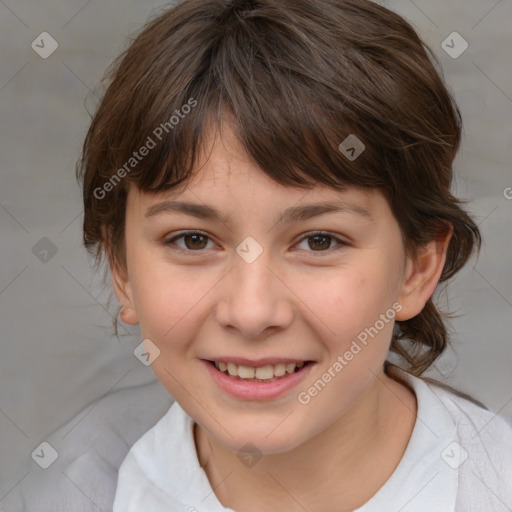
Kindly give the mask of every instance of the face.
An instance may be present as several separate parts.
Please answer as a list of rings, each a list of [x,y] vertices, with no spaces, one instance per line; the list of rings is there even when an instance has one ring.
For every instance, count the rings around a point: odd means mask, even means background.
[[[341,192],[320,186],[310,189],[293,188],[272,182],[243,152],[232,133],[225,129],[221,136],[207,138],[209,159],[204,158],[187,187],[176,192],[149,195],[131,187],[127,202],[126,227],[127,275],[114,273],[115,292],[125,308],[123,321],[139,325],[149,351],[160,350],[151,367],[161,383],[197,423],[226,448],[236,452],[248,442],[267,454],[290,450],[325,430],[354,407],[382,371],[392,334],[395,313],[412,316],[433,290],[435,283],[415,298],[411,278],[413,268],[405,256],[399,227],[382,193],[351,188]],[[300,208],[328,201],[340,209],[311,216],[297,214]],[[173,209],[167,201],[186,203],[217,210],[220,219],[190,208]],[[210,361],[230,363],[234,378],[215,368]],[[259,377],[258,381],[239,378],[238,374]]]

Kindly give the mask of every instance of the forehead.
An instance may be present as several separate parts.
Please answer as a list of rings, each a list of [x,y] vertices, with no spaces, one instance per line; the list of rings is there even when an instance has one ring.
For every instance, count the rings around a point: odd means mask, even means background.
[[[320,183],[311,187],[287,185],[279,183],[266,174],[250,157],[235,135],[230,122],[224,122],[219,130],[217,126],[205,129],[201,147],[191,174],[187,181],[175,189],[158,192],[143,192],[130,182],[127,206],[131,211],[135,210],[145,218],[164,210],[171,211],[177,203],[187,203],[188,206],[174,208],[174,210],[194,214],[198,217],[211,218],[227,221],[227,214],[232,217],[239,213],[253,214],[269,211],[280,213],[286,210],[289,220],[305,220],[310,213],[326,211],[344,211],[369,220],[385,214],[387,203],[379,189],[365,189],[348,184],[341,190],[332,188]]]
[[[377,224],[386,224],[394,220],[383,196],[375,190],[366,191],[352,188],[342,191],[333,190],[326,187],[317,187],[304,191],[274,183],[268,185],[265,181],[249,191],[245,180],[238,190],[237,185],[238,181],[234,179],[228,187],[220,178],[214,187],[205,187],[195,183],[180,192],[146,193],[134,188],[129,196],[127,216],[144,224],[167,218],[169,215],[193,217],[197,219],[216,222],[229,226],[247,222],[256,224],[256,220],[268,221],[273,225],[279,222],[286,224],[300,223],[319,216],[330,213],[333,217],[344,218],[353,224],[375,229]]]

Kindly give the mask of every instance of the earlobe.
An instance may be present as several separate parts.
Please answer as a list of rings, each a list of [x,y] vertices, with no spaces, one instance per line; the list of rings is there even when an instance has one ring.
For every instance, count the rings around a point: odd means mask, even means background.
[[[396,315],[396,320],[401,321],[409,320],[420,313],[423,309],[426,303],[433,294],[441,276],[445,264],[447,251],[454,227],[450,225],[449,229],[443,235],[424,246],[419,248],[415,258],[408,258],[407,261],[404,279],[399,300],[402,308]]]
[[[136,312],[134,308],[126,308],[123,306],[119,314],[120,319],[126,324],[133,325],[137,324],[138,322]]]
[[[131,286],[126,269],[121,269],[118,265],[114,263],[111,251],[109,250],[110,242],[107,231],[104,226],[101,228],[105,248],[112,278],[112,282],[115,295],[121,304],[121,309],[119,314],[120,318],[124,323],[133,325],[138,323],[138,320],[134,303]]]
[[[124,271],[122,272],[111,267],[112,281],[115,294],[122,306],[120,313],[120,319],[126,324],[134,325],[138,323],[138,319],[133,299],[133,295],[130,282],[128,277]]]

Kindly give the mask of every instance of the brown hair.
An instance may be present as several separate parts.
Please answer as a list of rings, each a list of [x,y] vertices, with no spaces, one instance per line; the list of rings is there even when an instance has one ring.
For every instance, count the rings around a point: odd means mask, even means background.
[[[152,18],[107,71],[104,80],[110,83],[96,112],[83,145],[83,155],[77,166],[77,178],[83,182],[84,217],[83,242],[99,264],[104,251],[111,265],[125,271],[124,224],[128,181],[144,191],[165,191],[184,185],[190,177],[207,122],[214,121],[220,126],[227,113],[243,146],[262,171],[280,184],[307,188],[319,183],[341,190],[348,185],[379,189],[384,194],[400,226],[406,251],[412,256],[418,247],[444,233],[450,223],[454,228],[440,282],[448,280],[466,263],[476,245],[480,250],[481,238],[478,228],[451,193],[452,164],[460,145],[462,123],[460,112],[445,84],[437,58],[401,16],[368,0],[184,0]],[[406,321],[396,322],[390,349],[406,359],[411,373],[419,376],[442,354],[450,340],[442,315],[430,297],[421,313]],[[352,133],[366,146],[355,160],[348,159],[338,146]],[[151,148],[138,159],[133,154],[141,147]]]

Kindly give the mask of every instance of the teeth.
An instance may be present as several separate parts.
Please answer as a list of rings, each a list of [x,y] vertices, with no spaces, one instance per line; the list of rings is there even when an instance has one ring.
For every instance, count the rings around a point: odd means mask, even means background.
[[[286,374],[286,365],[282,363],[273,366],[273,372],[276,377],[280,377]]]
[[[239,367],[238,365],[238,376],[241,378],[249,379],[254,378],[255,374],[255,369],[253,368],[240,365]],[[260,370],[258,367],[258,371]],[[262,378],[260,377],[258,376],[258,378]]]
[[[262,380],[269,379],[273,378],[274,374],[273,371],[273,367],[272,365],[268,365],[266,366],[257,368],[255,372],[256,374],[256,378]],[[239,377],[244,377],[240,374],[240,370],[239,373]]]
[[[247,379],[251,380],[255,379],[262,380],[269,380],[289,374],[294,373],[296,368],[300,369],[304,366],[304,362],[287,364],[281,363],[274,365],[268,365],[256,368],[239,365],[232,363],[226,363],[222,361],[215,361],[214,364],[217,369],[223,372],[227,371],[230,376],[242,379]]]

